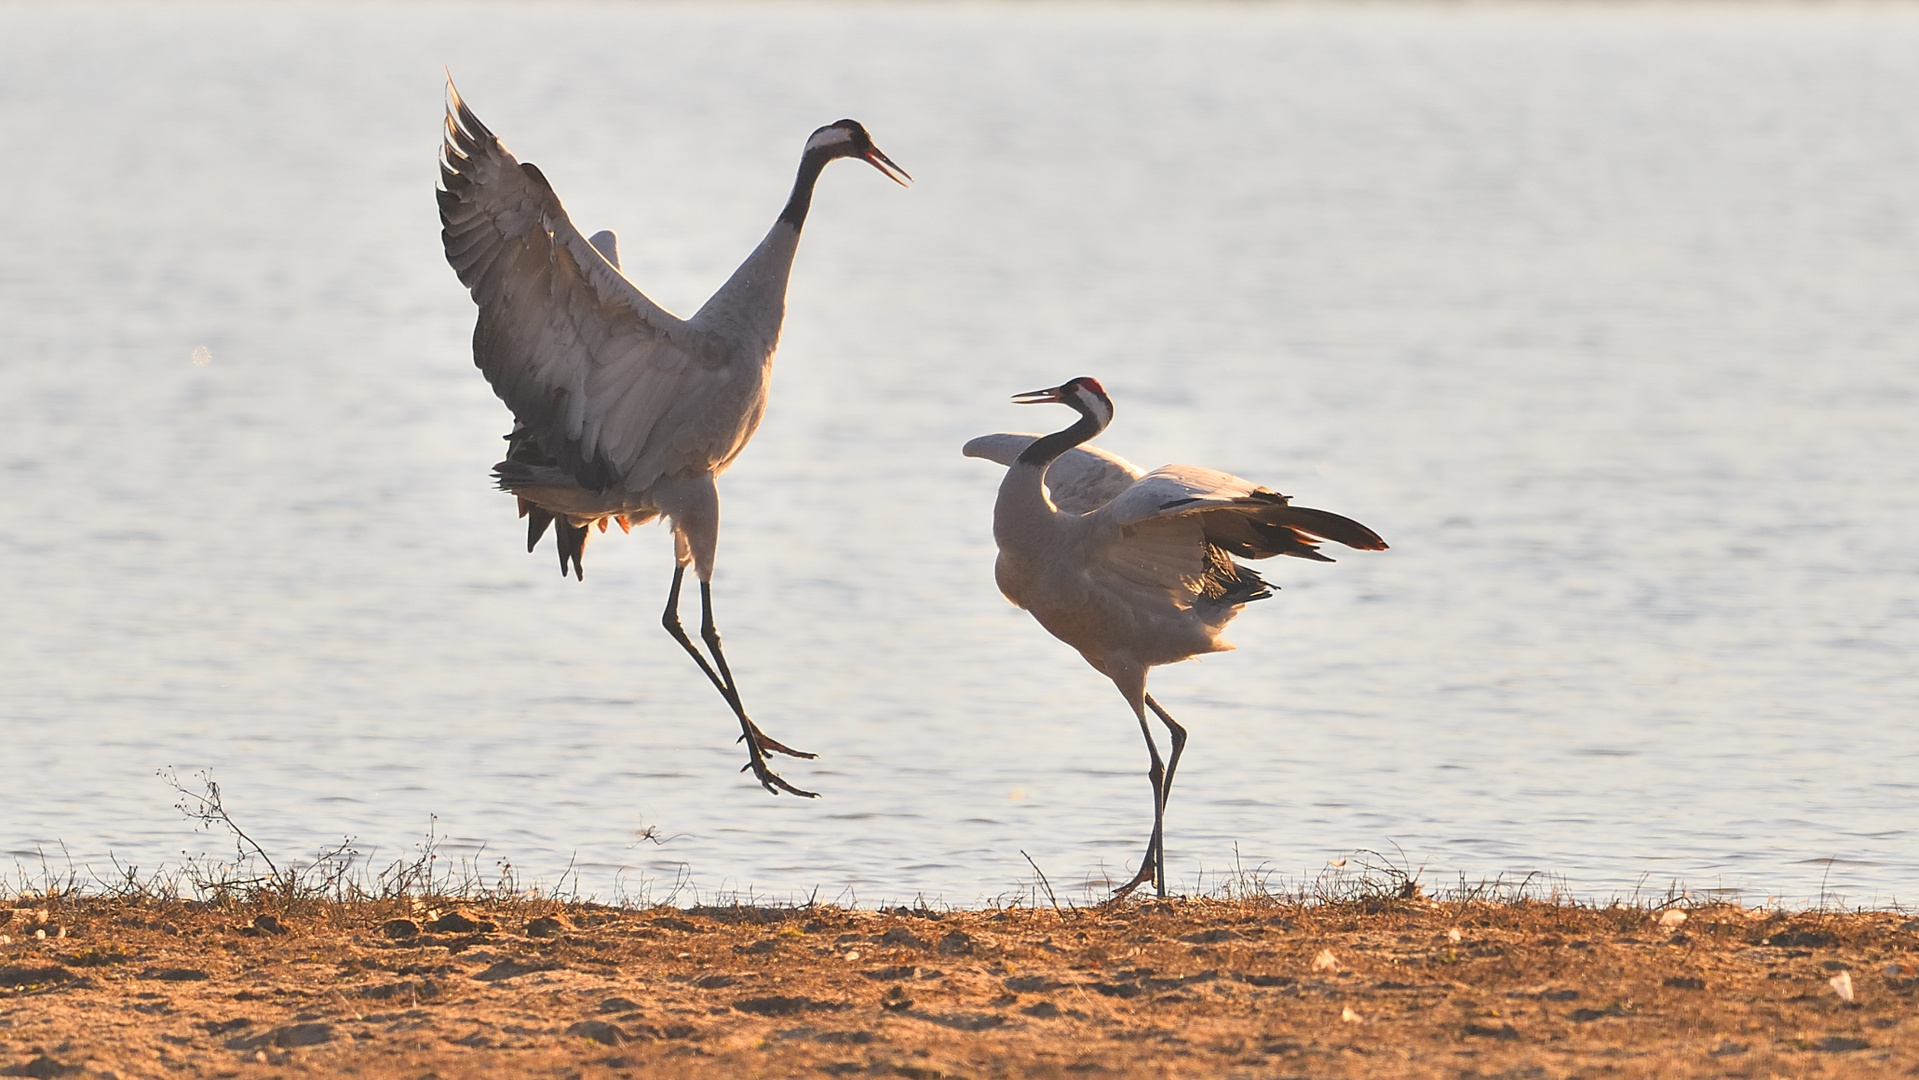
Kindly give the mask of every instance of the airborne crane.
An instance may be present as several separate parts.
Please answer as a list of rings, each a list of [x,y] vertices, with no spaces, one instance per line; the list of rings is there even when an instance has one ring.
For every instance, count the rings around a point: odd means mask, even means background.
[[[863,125],[847,118],[815,130],[806,142],[791,195],[761,243],[692,318],[679,319],[650,300],[621,273],[611,232],[582,237],[539,168],[519,161],[464,103],[450,81],[438,195],[446,257],[479,308],[473,341],[475,363],[516,418],[506,458],[494,468],[498,485],[517,496],[520,515],[528,519],[528,552],[552,525],[562,571],[583,579],[582,556],[590,527],[667,519],[675,540],[675,568],[661,623],[711,681],[739,721],[753,775],[769,791],[814,797],[784,780],[765,763],[768,752],[811,758],[770,738],[750,719],[724,655],[713,615],[711,583],[720,521],[716,477],[739,456],[761,421],[783,316],[788,278],[816,182],[825,165],[841,157],[862,159],[904,186],[911,178],[875,146]],[[689,638],[677,615],[684,574],[690,564],[699,579],[706,658]]]

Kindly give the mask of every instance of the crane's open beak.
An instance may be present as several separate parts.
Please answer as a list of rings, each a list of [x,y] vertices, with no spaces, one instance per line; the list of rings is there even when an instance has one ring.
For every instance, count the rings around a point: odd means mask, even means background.
[[[911,178],[908,174],[876,147],[870,147],[867,153],[863,155],[863,159],[867,161],[884,174],[904,186],[910,186]]]
[[[1013,403],[1023,404],[1049,403],[1062,401],[1059,387],[1039,390],[1014,395],[1011,399]]]

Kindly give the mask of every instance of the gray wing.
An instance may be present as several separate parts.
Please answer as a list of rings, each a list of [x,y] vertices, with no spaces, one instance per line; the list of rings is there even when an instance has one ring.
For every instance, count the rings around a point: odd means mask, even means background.
[[[1238,556],[1254,559],[1285,555],[1320,561],[1332,561],[1317,550],[1317,540],[1331,540],[1360,550],[1384,550],[1388,545],[1369,528],[1347,517],[1316,509],[1291,505],[1290,498],[1228,473],[1192,466],[1172,465],[1147,473],[1099,511],[1101,528],[1112,534],[1115,544],[1123,544],[1127,535],[1147,531],[1149,523],[1171,518],[1196,518],[1207,542]]]
[[[1123,492],[1144,472],[1125,459],[1090,444],[1084,444],[1069,450],[1049,466],[1045,476],[1045,485],[1055,505],[1064,513],[1085,514],[1098,509]],[[1032,433],[995,433],[968,440],[963,449],[964,455],[990,460],[1009,467],[1026,447],[1042,436]]]
[[[1367,527],[1336,514],[1290,505],[1289,498],[1228,473],[1191,466],[1165,466],[1144,475],[1116,497],[1083,519],[1088,527],[1088,551],[1094,571],[1116,582],[1169,594],[1182,606],[1208,603],[1221,612],[1270,595],[1270,586],[1252,569],[1236,564],[1230,556],[1258,559],[1282,554],[1319,561],[1332,561],[1318,552],[1316,539],[1330,539],[1359,549],[1384,549],[1387,545]]]
[[[736,373],[729,370],[722,351],[641,293],[619,272],[610,232],[603,249],[580,235],[539,169],[517,160],[468,108],[449,83],[439,200],[446,256],[480,309],[473,339],[476,364],[517,419],[561,469],[586,488],[643,490],[665,472],[716,466],[736,452],[750,421],[714,409],[715,402],[737,405]]]

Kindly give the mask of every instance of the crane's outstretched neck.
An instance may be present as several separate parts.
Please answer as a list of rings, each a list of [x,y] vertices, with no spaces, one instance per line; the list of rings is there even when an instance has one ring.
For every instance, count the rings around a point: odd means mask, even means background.
[[[704,330],[716,331],[748,353],[759,356],[763,367],[776,346],[784,311],[784,298],[794,256],[819,176],[829,162],[840,157],[857,157],[868,161],[888,176],[905,184],[905,174],[874,146],[865,129],[855,121],[843,120],[816,130],[806,143],[790,197],[760,245],[690,321]]]
[[[826,164],[836,156],[843,156],[833,152],[833,147],[809,147],[801,161],[794,186],[788,201],[780,213],[778,220],[790,226],[796,231],[801,229],[808,213],[817,181]]]
[[[693,321],[722,330],[766,360],[777,346],[784,310],[785,295],[800,236],[816,184],[826,164],[839,154],[837,144],[820,144],[818,132],[804,152],[792,193],[768,234],[728,280],[693,317]]]

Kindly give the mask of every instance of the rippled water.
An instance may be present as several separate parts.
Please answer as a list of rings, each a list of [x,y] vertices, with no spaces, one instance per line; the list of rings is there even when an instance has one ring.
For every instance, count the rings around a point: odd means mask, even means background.
[[[448,854],[550,884],[572,863],[587,893],[978,902],[1031,880],[1022,850],[1066,886],[1135,866],[1150,816],[1137,727],[1111,686],[996,595],[990,575],[994,466],[958,456],[967,436],[1068,420],[1006,396],[1082,373],[1100,376],[1120,405],[1103,445],[1146,465],[1179,460],[1233,470],[1375,526],[1394,550],[1270,568],[1284,591],[1234,624],[1238,652],[1157,672],[1155,694],[1194,731],[1168,825],[1173,879],[1190,890],[1242,865],[1294,882],[1353,849],[1402,850],[1432,883],[1541,872],[1590,897],[1680,884],[1790,899],[1910,900],[1919,881],[1919,672],[1919,401],[1919,9],[1899,7],[887,6],[87,6],[0,5],[0,140],[10,161],[0,207],[0,764],[0,849],[35,876],[41,850],[103,873],[221,848],[180,816],[156,770],[212,770],[236,819],[282,856],[350,835],[383,858],[407,856],[436,817]],[[907,192],[854,165],[825,175],[799,259],[769,420],[724,483],[718,612],[749,705],[773,735],[823,755],[784,770],[824,799],[770,798],[739,776],[727,712],[657,623],[672,559],[663,529],[595,539],[584,584],[562,579],[487,480],[509,418],[469,363],[470,303],[440,257],[432,192],[443,64],[508,145],[545,169],[582,227],[619,229],[629,274],[663,304],[690,313],[771,223],[809,130],[850,114],[920,181]]]

